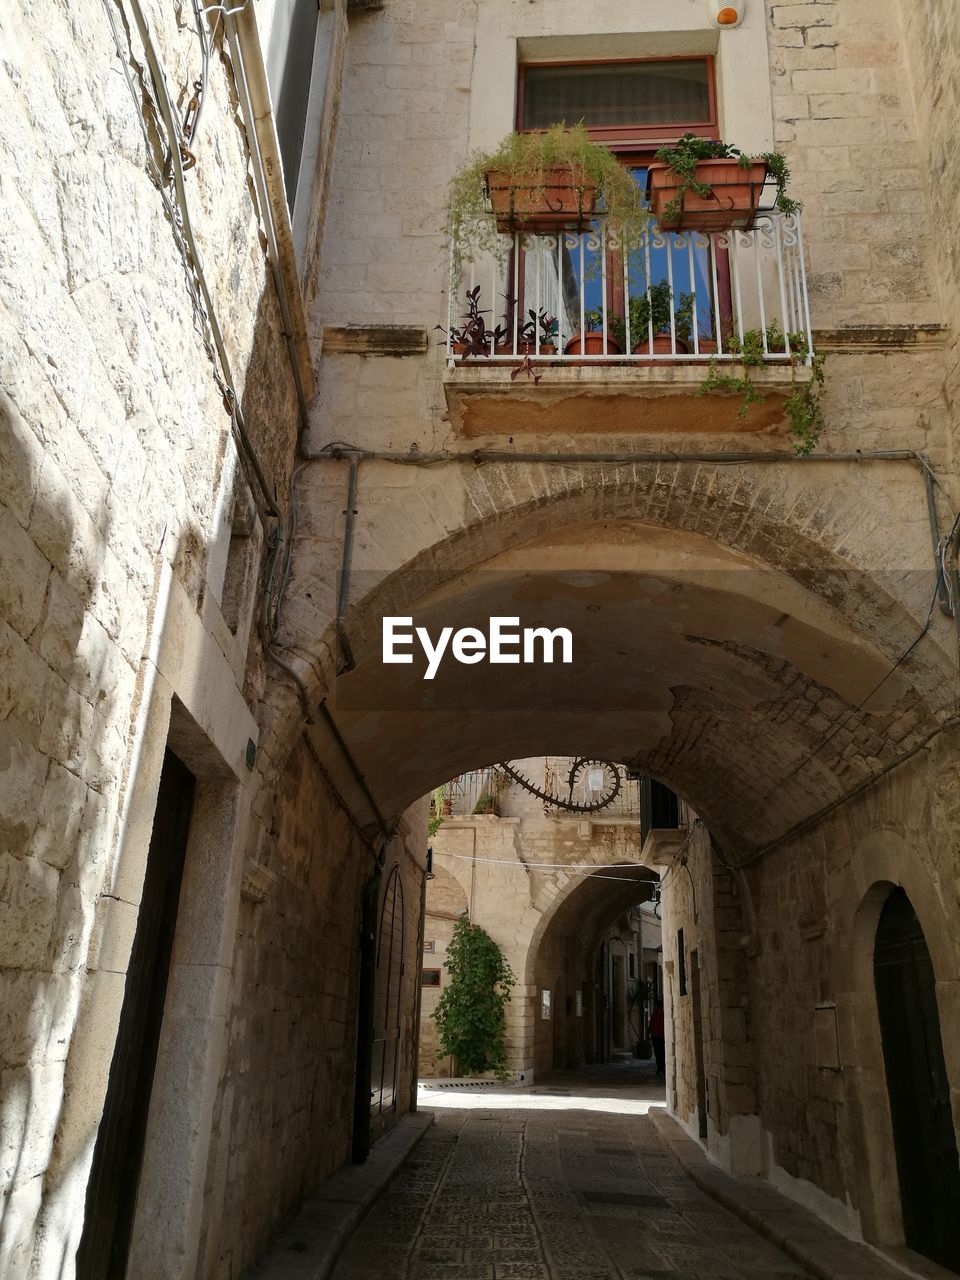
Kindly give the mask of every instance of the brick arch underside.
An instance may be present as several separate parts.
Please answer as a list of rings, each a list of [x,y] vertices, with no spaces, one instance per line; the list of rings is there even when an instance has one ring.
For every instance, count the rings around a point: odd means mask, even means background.
[[[927,610],[933,578],[919,482],[906,468],[896,487],[866,484],[867,468],[843,471],[844,484],[813,485],[802,470],[768,468],[757,478],[734,468],[659,469],[654,467],[539,469],[543,492],[520,503],[514,494],[535,484],[528,470],[497,466],[470,472],[462,489],[463,524],[429,544],[430,529],[421,533],[423,549],[392,569],[372,532],[366,537],[367,563],[358,562],[347,624],[357,667],[337,678],[328,702],[384,812],[395,812],[449,776],[506,757],[580,753],[633,762],[668,782],[690,801],[732,853],[758,847],[859,783],[921,740],[940,715],[948,659],[931,637],[860,711],[858,706],[916,636]],[[383,614],[411,615],[434,634],[444,625],[475,624],[494,614],[517,616],[531,625],[570,625],[578,642],[575,671],[557,666],[498,670],[447,663],[429,686],[418,668],[381,665],[379,620]],[[288,636],[301,652],[338,654],[334,630],[315,621],[318,631]],[[895,505],[917,516],[884,533],[885,514]],[[420,513],[438,479],[426,471]],[[299,548],[291,594],[311,548]],[[310,695],[323,696],[317,660]],[[449,529],[451,494],[442,508]]]

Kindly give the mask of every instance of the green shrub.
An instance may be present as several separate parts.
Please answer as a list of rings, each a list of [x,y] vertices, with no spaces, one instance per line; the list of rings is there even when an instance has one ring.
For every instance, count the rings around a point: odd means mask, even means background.
[[[507,1078],[504,1009],[515,981],[513,974],[499,947],[482,928],[463,916],[456,922],[444,965],[452,979],[443,991],[437,1008],[433,1014],[440,1034],[439,1057],[452,1055],[457,1059],[459,1072],[469,1075],[492,1071],[501,1079]]]

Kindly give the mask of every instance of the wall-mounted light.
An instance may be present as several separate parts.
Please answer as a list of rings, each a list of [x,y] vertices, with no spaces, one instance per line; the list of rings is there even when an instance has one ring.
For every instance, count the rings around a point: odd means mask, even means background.
[[[748,0],[735,0],[731,3],[726,0],[708,0],[708,11],[711,24],[721,29],[738,27],[742,23]]]

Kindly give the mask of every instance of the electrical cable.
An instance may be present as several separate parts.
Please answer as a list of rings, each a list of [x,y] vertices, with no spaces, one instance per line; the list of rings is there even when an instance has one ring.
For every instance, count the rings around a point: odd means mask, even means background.
[[[282,521],[282,512],[269,486],[257,453],[247,433],[222,330],[204,269],[202,255],[196,240],[187,198],[181,146],[182,139],[173,109],[173,104],[147,19],[139,0],[128,0],[143,48],[154,92],[153,101],[167,138],[168,157],[176,198],[175,225],[179,226],[188,254],[188,264],[197,286],[203,306],[204,316],[216,352],[219,365],[217,380],[244,456],[254,476],[268,514]]]
[[[612,868],[629,869],[646,869],[644,864],[640,862],[618,862],[614,864],[573,864],[530,861],[524,860],[521,865],[530,869],[563,870],[591,874],[592,870],[603,869],[608,866]],[[479,856],[474,859],[473,855],[446,853],[443,856],[469,861],[480,861],[498,865],[518,866],[517,859],[501,859]]]
[[[443,450],[428,452],[418,450],[400,451],[367,449],[341,441],[329,442],[316,452],[300,455],[307,461],[314,462],[355,458],[359,460],[384,461],[403,465],[430,466],[446,463],[504,463],[527,462],[560,464],[703,463],[730,465],[757,463],[796,465],[830,462],[905,461],[917,464],[942,489],[926,454],[915,450],[883,450],[815,453],[799,457],[791,452],[762,451],[598,451],[590,453],[478,449],[466,451]]]

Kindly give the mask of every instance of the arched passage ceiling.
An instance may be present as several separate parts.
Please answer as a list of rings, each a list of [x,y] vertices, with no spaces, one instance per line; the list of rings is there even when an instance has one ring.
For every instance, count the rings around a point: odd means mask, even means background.
[[[443,583],[408,571],[401,591],[392,583],[387,611],[409,613],[435,637],[443,626],[481,626],[493,615],[521,618],[521,625],[569,628],[574,635],[574,666],[466,666],[447,659],[432,682],[422,680],[424,664],[383,666],[379,611],[372,606],[350,618],[356,668],[338,679],[330,707],[382,810],[393,814],[452,775],[493,761],[548,753],[592,755],[631,762],[666,781],[691,802],[732,857],[746,856],[896,759],[947,713],[949,672],[943,650],[928,638],[892,676],[893,662],[916,637],[932,575],[915,574],[892,589],[877,576],[846,579],[837,568],[810,578],[773,569],[696,533],[658,528],[632,520],[609,521],[543,534]],[[829,600],[857,601],[857,631]],[[856,707],[887,677],[862,711]]]
[[[651,898],[654,881],[653,874],[645,869],[611,863],[571,886],[568,893],[560,899],[553,910],[544,914],[528,948],[525,982],[532,985],[536,982],[538,958],[547,939],[574,939],[579,947],[582,959],[589,963],[604,936],[614,923],[633,907]]]

